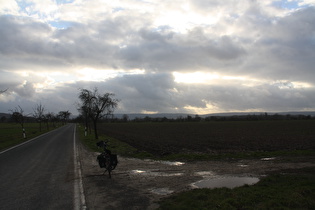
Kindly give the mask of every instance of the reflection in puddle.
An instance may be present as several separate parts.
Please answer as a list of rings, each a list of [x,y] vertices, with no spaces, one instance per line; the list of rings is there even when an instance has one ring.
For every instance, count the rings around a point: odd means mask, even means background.
[[[145,173],[145,171],[141,170],[132,170],[132,173],[137,174]]]
[[[159,163],[172,166],[180,166],[185,164],[184,162],[174,161],[164,161],[156,160],[148,159],[143,160],[151,164]]]
[[[248,167],[249,165],[244,164],[240,164],[236,166],[243,167]]]
[[[262,158],[259,160],[266,161],[275,160],[277,158],[273,157],[269,157],[267,158]]]
[[[247,185],[251,185],[256,183],[260,180],[258,178],[254,177],[217,177],[215,178],[202,180],[194,183],[192,185],[193,188],[219,188],[223,187],[232,188],[241,186],[247,184]]]
[[[181,162],[177,162],[167,161],[159,161],[160,163],[169,165],[174,166],[180,166],[186,163]]]
[[[167,195],[172,193],[175,191],[173,191],[168,188],[153,188],[155,189],[150,189],[151,192],[155,194],[162,195]]]
[[[140,174],[146,176],[161,176],[165,177],[170,176],[181,176],[184,174],[182,173],[169,173],[157,171],[151,170],[143,171],[145,170],[131,170],[131,173],[134,174]]]

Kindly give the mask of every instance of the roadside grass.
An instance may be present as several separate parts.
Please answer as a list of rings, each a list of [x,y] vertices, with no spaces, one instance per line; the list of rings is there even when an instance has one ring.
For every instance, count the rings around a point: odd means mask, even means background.
[[[263,178],[257,183],[251,186],[247,185],[231,189],[226,188],[204,189],[198,189],[187,191],[173,195],[160,201],[160,205],[159,209],[165,210],[170,209],[174,210],[179,209],[183,210],[187,209],[191,210],[192,209],[244,209],[315,209],[315,168],[303,168],[305,169],[291,170],[287,170]]]
[[[195,153],[180,153],[167,155],[161,158],[161,159],[165,160],[174,161],[194,161],[215,160],[227,160],[250,159],[259,159],[269,157],[280,157],[284,158],[288,161],[294,161],[299,157],[306,157],[314,158],[315,156],[315,150],[281,150],[279,151],[258,151],[236,152],[228,152],[220,154]]]
[[[50,125],[49,130],[47,130],[46,124],[43,124],[42,126],[41,133],[39,130],[39,124],[37,123],[25,123],[24,128],[25,126],[26,138],[25,140],[23,137],[22,129],[20,125],[15,123],[0,123],[0,151],[11,147],[31,139],[42,134],[54,129],[56,129],[51,126]],[[61,124],[56,125],[57,127],[61,125]]]
[[[111,150],[112,154],[117,154],[121,156],[128,157],[144,159],[147,158],[154,158],[152,154],[149,153],[144,151],[140,151],[134,147],[130,146],[130,145],[119,140],[105,135],[99,135],[99,139],[97,140],[96,141],[93,131],[90,135],[90,132],[86,137],[84,134],[84,130],[83,126],[79,125],[78,126],[79,136],[84,145],[92,151],[98,152],[102,152],[103,151],[101,148],[97,147],[96,143],[100,141],[108,141],[108,149]]]

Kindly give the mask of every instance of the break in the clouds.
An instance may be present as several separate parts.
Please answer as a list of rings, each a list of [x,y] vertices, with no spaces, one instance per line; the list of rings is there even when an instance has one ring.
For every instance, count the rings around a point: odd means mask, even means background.
[[[118,113],[164,113],[169,112],[202,114],[207,113],[239,111],[302,111],[315,109],[315,0],[272,0],[260,1],[246,0],[242,1],[230,0],[225,1],[185,0],[166,1],[156,0],[122,0],[118,1],[86,0],[57,1],[49,0],[17,0],[15,1],[0,1],[0,90],[8,89],[6,93],[0,95],[0,112],[7,112],[20,105],[29,113],[37,103],[42,103],[48,111],[55,112],[66,109],[75,114],[79,88],[91,88],[98,87],[100,91],[115,93],[120,100]]]

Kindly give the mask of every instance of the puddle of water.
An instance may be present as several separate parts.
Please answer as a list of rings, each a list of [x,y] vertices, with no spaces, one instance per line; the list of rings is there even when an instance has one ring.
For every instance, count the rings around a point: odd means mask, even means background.
[[[165,177],[172,176],[181,176],[184,174],[182,173],[170,173],[155,171],[150,170],[146,171],[142,170],[131,170],[131,173],[134,174],[138,174],[146,176],[161,176]]]
[[[186,164],[182,162],[178,162],[166,161],[159,161],[160,163],[173,166],[180,166],[184,164]]]
[[[172,166],[180,166],[186,163],[183,162],[175,161],[158,161],[150,159],[145,159],[143,160],[151,164],[159,163]]]
[[[147,171],[139,170],[132,170],[131,172],[134,174],[138,174],[145,173]]]
[[[258,178],[254,177],[218,177],[210,179],[206,179],[193,183],[192,186],[194,188],[220,188],[224,187],[231,188],[242,186],[246,184],[251,185],[256,183],[260,180]]]
[[[259,160],[266,161],[275,160],[277,158],[273,157],[269,157],[267,158],[262,158]]]
[[[151,192],[155,194],[162,195],[167,195],[172,193],[175,191],[173,191],[168,188],[153,188],[155,189],[150,189],[150,193]]]
[[[236,166],[243,167],[248,167],[249,165],[244,164],[240,164]]]
[[[161,176],[165,177],[172,176],[181,176],[184,174],[182,173],[171,173],[157,172],[152,172],[148,173],[148,175],[155,176]]]

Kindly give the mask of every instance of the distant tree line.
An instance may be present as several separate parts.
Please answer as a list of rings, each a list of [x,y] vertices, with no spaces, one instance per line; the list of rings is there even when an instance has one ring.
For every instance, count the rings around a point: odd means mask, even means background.
[[[13,109],[8,111],[12,112],[6,116],[2,116],[0,120],[1,123],[15,123],[20,124],[23,137],[23,138],[27,138],[27,132],[25,128],[25,124],[28,123],[38,123],[39,127],[39,132],[41,132],[44,128],[42,127],[45,127],[48,131],[51,127],[55,128],[58,124],[66,124],[69,120],[71,113],[68,111],[59,111],[58,115],[52,112],[48,112],[45,108],[41,103],[37,104],[33,107],[33,112],[31,113],[25,114],[25,112],[21,106],[19,105]]]

